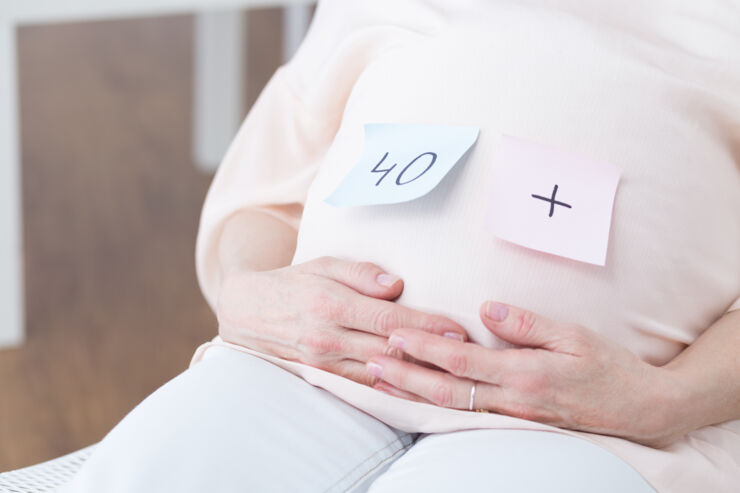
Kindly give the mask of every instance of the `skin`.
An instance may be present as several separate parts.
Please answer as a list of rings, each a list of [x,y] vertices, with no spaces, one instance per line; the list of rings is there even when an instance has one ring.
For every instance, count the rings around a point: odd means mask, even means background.
[[[693,344],[667,365],[659,367],[644,362],[627,349],[582,326],[553,321],[521,308],[489,301],[481,306],[480,317],[493,334],[522,348],[498,350],[428,335],[412,329],[399,329],[391,334],[389,344],[420,360],[437,365],[441,370],[420,367],[411,363],[381,356],[371,358],[367,365],[368,373],[383,378],[374,388],[398,397],[458,409],[469,409],[472,382],[477,382],[474,407],[564,428],[617,436],[657,448],[666,447],[697,428],[740,418],[740,319],[740,310],[728,313],[714,324]]]
[[[697,428],[740,418],[740,309],[724,315],[667,365],[659,367],[648,364],[623,347],[585,327],[547,319],[524,308],[488,301],[481,304],[480,318],[493,334],[522,348],[495,350],[468,342],[463,328],[449,319],[403,308],[392,302],[403,291],[403,281],[373,264],[324,257],[292,267],[297,231],[273,214],[296,214],[298,205],[288,205],[242,211],[231,217],[224,227],[219,245],[221,276],[217,307],[221,336],[227,341],[331,371],[400,398],[467,410],[472,384],[477,381],[475,404],[478,408],[571,429],[617,436],[655,447],[665,447]],[[382,273],[387,285],[377,283]]]
[[[377,265],[367,262],[353,262],[331,257],[321,257],[302,264],[275,267],[289,261],[295,244],[295,232],[276,218],[257,211],[250,211],[231,218],[222,233],[220,254],[222,269],[216,312],[219,322],[219,334],[226,341],[279,357],[313,366],[367,385],[375,384],[377,379],[365,371],[365,364],[372,355],[394,353],[387,345],[388,335],[399,327],[411,327],[423,332],[461,341],[466,340],[465,330],[457,323],[443,316],[424,313],[392,302],[403,291],[403,281],[396,276],[386,273]],[[292,241],[293,248],[281,248],[274,238]],[[408,358],[423,367],[424,363]]]

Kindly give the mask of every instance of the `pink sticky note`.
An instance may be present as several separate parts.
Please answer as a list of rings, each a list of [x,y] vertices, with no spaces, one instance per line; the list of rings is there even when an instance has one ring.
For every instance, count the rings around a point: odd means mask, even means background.
[[[612,164],[565,150],[548,146],[520,138],[503,135],[492,164],[492,179],[487,214],[487,226],[499,238],[533,249],[597,265],[605,265],[613,205],[621,170]]]

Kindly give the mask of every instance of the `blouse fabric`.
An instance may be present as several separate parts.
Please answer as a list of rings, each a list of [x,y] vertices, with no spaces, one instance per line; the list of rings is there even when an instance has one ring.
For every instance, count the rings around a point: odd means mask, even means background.
[[[552,319],[581,324],[626,347],[651,364],[662,365],[670,361],[727,311],[740,308],[740,4],[723,0],[663,0],[615,2],[607,0],[327,0],[320,3],[306,39],[292,60],[278,69],[251,110],[223,160],[206,198],[197,241],[197,272],[205,297],[214,307],[220,281],[217,247],[224,222],[244,208],[260,208],[299,230],[293,265],[326,255],[374,263],[404,279],[405,288],[397,303],[451,318],[465,327],[472,341],[494,348],[508,345],[491,334],[478,318],[478,306],[487,298],[516,305]],[[497,238],[486,228],[484,215],[493,158],[505,133],[613,163],[623,170],[614,203],[606,266],[593,265],[529,249]],[[589,440],[616,454],[638,470],[658,492],[735,491],[740,481],[740,420],[702,428],[660,450],[615,437],[563,429],[509,416],[455,410],[399,399],[322,370],[227,343],[217,337],[196,350],[193,364],[215,343],[262,357],[330,392],[392,426],[408,431],[429,433],[478,428],[518,428],[563,433]],[[479,126],[481,135],[469,154],[429,194],[406,203],[340,208],[324,202],[358,160],[363,148],[363,124],[380,122]],[[300,204],[303,208],[275,209],[276,204]]]

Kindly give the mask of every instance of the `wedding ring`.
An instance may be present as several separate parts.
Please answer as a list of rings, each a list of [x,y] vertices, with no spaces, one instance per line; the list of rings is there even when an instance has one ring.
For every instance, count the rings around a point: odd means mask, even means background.
[[[469,411],[473,411],[474,409],[474,403],[476,388],[477,382],[473,382],[473,384],[471,388],[469,404]]]
[[[491,411],[487,409],[481,409],[483,408],[475,409],[474,408],[474,402],[477,383],[478,382],[474,382],[471,388],[469,404],[469,411],[473,411],[481,413],[490,413]]]

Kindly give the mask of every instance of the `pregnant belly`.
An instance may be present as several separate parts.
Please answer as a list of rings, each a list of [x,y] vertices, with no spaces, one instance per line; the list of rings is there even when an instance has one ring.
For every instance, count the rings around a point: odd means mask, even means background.
[[[374,263],[404,279],[405,287],[398,304],[447,316],[464,326],[473,341],[492,348],[510,346],[490,333],[478,317],[480,305],[489,299],[521,307],[557,321],[580,324],[622,344],[650,363],[664,365],[718,318],[735,297],[737,279],[731,273],[740,269],[730,251],[707,256],[706,244],[725,241],[740,242],[722,227],[704,228],[706,234],[698,239],[662,219],[660,210],[652,215],[634,210],[628,194],[636,192],[623,186],[616,199],[606,266],[593,265],[522,247],[494,237],[485,227],[484,208],[478,206],[486,200],[486,190],[481,185],[480,167],[470,163],[454,169],[429,195],[401,204],[338,208],[324,202],[337,179],[319,175],[312,186],[305,207],[293,263],[301,263],[323,255]]]

